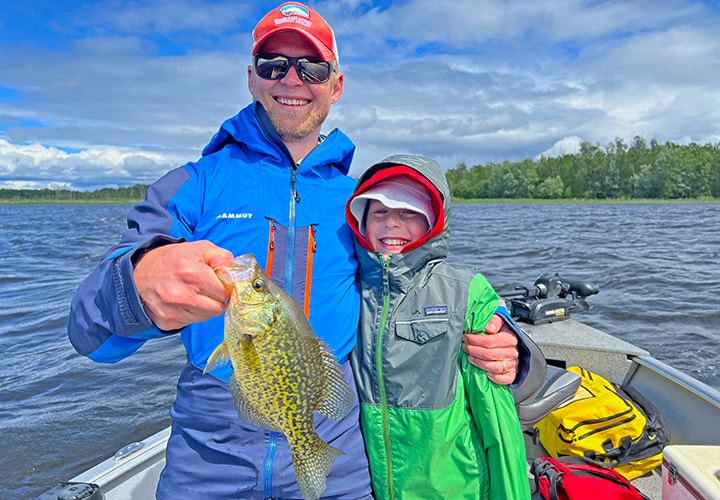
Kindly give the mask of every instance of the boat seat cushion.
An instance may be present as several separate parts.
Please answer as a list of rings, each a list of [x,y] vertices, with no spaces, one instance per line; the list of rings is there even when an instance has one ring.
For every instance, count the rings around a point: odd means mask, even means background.
[[[516,405],[521,426],[524,431],[531,428],[544,417],[561,405],[574,397],[580,385],[581,377],[576,374],[555,366],[547,365],[546,370],[545,382],[535,394]]]

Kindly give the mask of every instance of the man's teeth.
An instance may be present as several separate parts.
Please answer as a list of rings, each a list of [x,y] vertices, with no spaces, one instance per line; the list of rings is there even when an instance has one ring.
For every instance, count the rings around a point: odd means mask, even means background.
[[[280,97],[276,97],[276,101],[280,103],[280,104],[294,106],[300,106],[309,103],[309,100],[299,99],[289,99]]]
[[[407,242],[406,240],[392,239],[382,239],[381,241],[384,245],[389,246],[404,246]]]

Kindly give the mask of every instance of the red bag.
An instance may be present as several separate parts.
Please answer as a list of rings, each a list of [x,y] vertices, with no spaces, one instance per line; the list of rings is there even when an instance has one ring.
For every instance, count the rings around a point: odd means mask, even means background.
[[[548,500],[650,500],[641,493],[621,475],[612,469],[585,457],[573,456],[556,458],[542,457],[533,461],[530,469],[535,478],[535,482],[540,498]]]

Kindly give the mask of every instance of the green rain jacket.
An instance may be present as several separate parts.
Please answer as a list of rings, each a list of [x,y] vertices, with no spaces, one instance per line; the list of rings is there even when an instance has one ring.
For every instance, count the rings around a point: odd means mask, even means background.
[[[483,371],[470,364],[460,345],[463,332],[481,332],[498,307],[499,299],[484,277],[467,269],[444,264],[449,245],[450,195],[443,168],[435,160],[413,156],[398,155],[387,158],[367,171],[360,179],[354,197],[389,174],[388,168],[406,164],[436,187],[432,201],[439,221],[420,246],[384,260],[358,231],[358,222],[347,208],[348,220],[356,235],[356,249],[360,263],[358,279],[362,296],[362,307],[359,340],[350,357],[356,378],[361,406],[361,423],[371,470],[373,492],[376,500],[505,499],[522,500],[531,498],[526,472],[524,444],[510,388],[492,383]]]

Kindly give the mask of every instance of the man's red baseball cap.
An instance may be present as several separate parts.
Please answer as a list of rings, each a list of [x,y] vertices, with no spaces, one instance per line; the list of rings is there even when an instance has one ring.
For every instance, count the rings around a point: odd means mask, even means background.
[[[280,31],[289,30],[295,31],[305,36],[315,47],[324,60],[329,61],[338,58],[337,46],[333,31],[324,19],[311,8],[296,2],[286,2],[279,7],[270,11],[257,25],[253,31],[253,47],[252,56],[256,55],[264,41]]]

